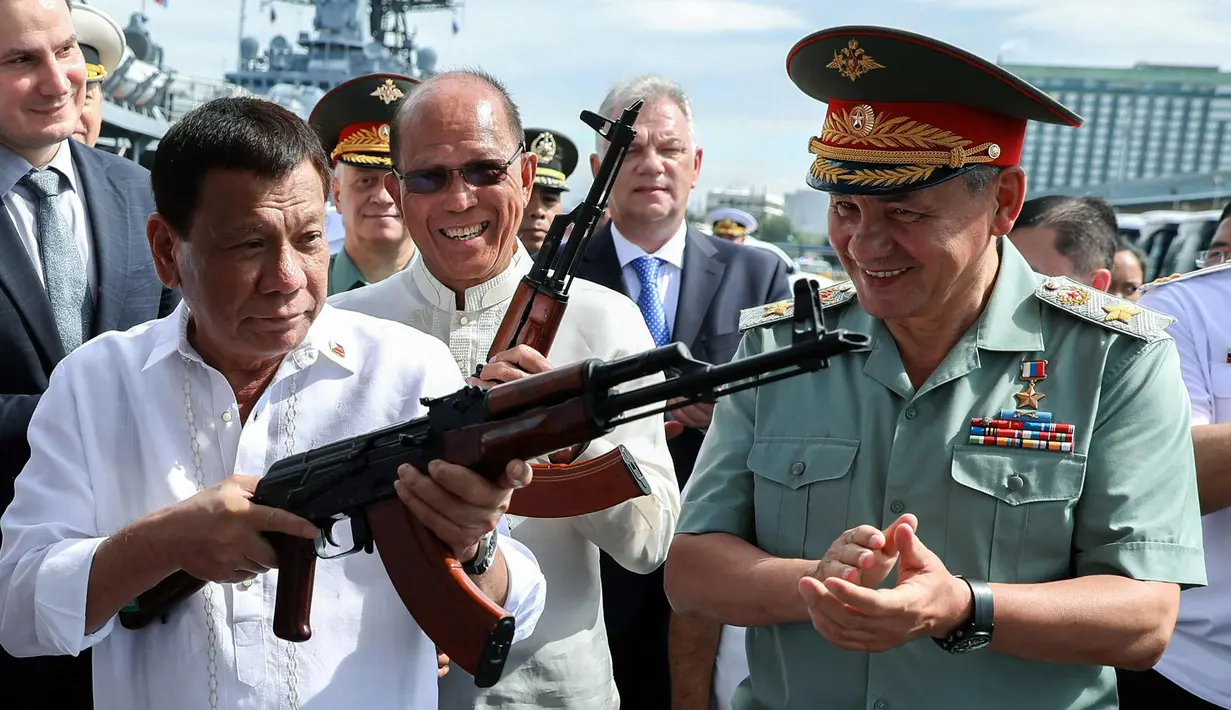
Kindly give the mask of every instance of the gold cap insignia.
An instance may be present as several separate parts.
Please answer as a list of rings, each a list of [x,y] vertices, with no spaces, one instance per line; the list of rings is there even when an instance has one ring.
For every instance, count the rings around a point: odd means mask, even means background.
[[[391,79],[386,79],[384,83],[377,87],[370,95],[378,98],[388,105],[404,96],[404,94]]]
[[[873,70],[885,67],[876,61],[861,48],[857,40],[853,39],[848,43],[847,47],[835,52],[833,60],[826,67],[838,70],[841,76],[848,78],[853,82],[861,76]]]
[[[531,151],[539,157],[541,163],[551,162],[555,156],[557,148],[557,144],[553,134],[549,132],[542,132],[535,138],[530,147]]]

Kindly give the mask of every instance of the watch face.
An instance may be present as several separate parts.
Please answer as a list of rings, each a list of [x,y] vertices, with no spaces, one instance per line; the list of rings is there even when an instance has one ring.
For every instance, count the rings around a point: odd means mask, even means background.
[[[991,640],[990,635],[980,634],[975,634],[954,642],[952,649],[952,653],[966,653],[978,650],[990,644]]]

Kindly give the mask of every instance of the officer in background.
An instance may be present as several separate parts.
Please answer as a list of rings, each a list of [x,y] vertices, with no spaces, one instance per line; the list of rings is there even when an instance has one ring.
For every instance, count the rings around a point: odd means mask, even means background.
[[[323,96],[311,113],[309,123],[318,134],[334,165],[332,193],[345,233],[342,247],[330,259],[328,294],[332,295],[381,281],[405,268],[415,255],[415,245],[404,225],[394,201],[385,188],[384,177],[390,171],[389,143],[390,125],[399,101],[412,91],[419,82],[401,75],[378,73],[358,77],[338,85]]]
[[[786,264],[788,276],[793,276],[799,272],[799,265],[780,248],[773,244],[756,238],[752,236],[758,226],[755,217],[746,211],[728,207],[711,210],[705,217],[705,222],[711,225],[712,235],[739,244],[763,249],[777,255]]]
[[[84,106],[72,137],[93,148],[96,144],[101,130],[103,101],[101,90],[103,80],[118,68],[126,48],[126,39],[120,26],[110,16],[94,7],[78,3],[71,3],[71,14],[79,45],[86,61],[87,83]]]
[[[1214,236],[1214,250],[1221,243],[1222,256],[1203,268],[1142,287],[1139,304],[1165,312],[1177,320],[1168,329],[1178,348],[1184,381],[1191,404],[1191,425],[1196,459],[1209,587],[1183,592],[1174,634],[1163,658],[1150,671],[1118,671],[1121,710],[1193,710],[1231,707],[1231,564],[1225,552],[1231,543],[1231,324],[1225,316],[1231,304],[1231,263],[1224,262],[1231,233],[1231,204],[1224,211]]]
[[[1028,120],[1079,127],[1083,119],[997,65],[928,37],[880,27],[840,27],[815,33],[794,45],[787,62],[788,75],[804,93],[827,105],[827,116],[810,143],[809,186],[831,193],[829,237],[851,280],[820,291],[828,325],[869,336],[867,349],[829,359],[829,368],[720,399],[690,482],[666,566],[666,590],[676,610],[746,627],[749,673],[732,698],[734,710],[837,708],[1103,709],[1116,705],[1115,667],[1146,669],[1156,664],[1171,636],[1181,589],[1206,584],[1188,403],[1175,344],[1164,329],[1173,319],[1068,279],[1036,275],[1006,235],[1021,209],[1028,181],[1019,163]],[[793,340],[792,304],[788,301],[744,311],[738,359],[777,349]]]
[[[561,133],[541,128],[525,129],[525,138],[527,150],[537,155],[539,160],[530,201],[525,209],[518,234],[519,239],[530,255],[536,255],[541,248],[553,218],[563,211],[562,192],[568,191],[567,178],[573,173],[578,161],[578,152],[574,143]]]

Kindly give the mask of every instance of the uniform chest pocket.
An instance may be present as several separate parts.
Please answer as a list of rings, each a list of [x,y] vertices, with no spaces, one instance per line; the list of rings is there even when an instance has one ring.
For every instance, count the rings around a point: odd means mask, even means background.
[[[800,558],[805,556],[805,550],[821,546],[821,553],[846,529],[853,463],[859,447],[859,441],[833,438],[781,438],[767,437],[755,440],[748,457],[748,467],[754,474],[754,496],[757,543],[766,552],[781,557]]]
[[[1084,454],[960,445],[954,447],[951,475],[953,480],[948,511],[945,562],[953,574],[980,575],[982,579],[1014,583],[1044,582],[1070,576],[1075,509],[1083,488],[1086,458]]]

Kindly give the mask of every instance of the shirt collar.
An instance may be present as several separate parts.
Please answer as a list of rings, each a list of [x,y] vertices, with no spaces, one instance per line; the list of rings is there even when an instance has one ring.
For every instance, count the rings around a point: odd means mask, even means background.
[[[478,311],[499,304],[512,297],[522,277],[530,271],[534,263],[518,239],[514,239],[515,250],[509,266],[501,273],[483,283],[466,290],[464,297],[464,312]],[[411,278],[428,303],[444,311],[451,312],[456,310],[456,301],[454,292],[438,280],[428,269],[423,259],[415,259],[410,268]]]
[[[0,144],[0,196],[8,193],[15,187],[20,179],[35,167],[25,159],[6,146]],[[54,168],[66,178],[72,191],[79,192],[77,177],[71,154],[71,150],[67,140],[60,144],[55,155],[47,167]]]
[[[1041,324],[1042,303],[1033,294],[1045,277],[1035,273],[1009,239],[1002,237],[997,239],[1000,255],[999,272],[989,300],[978,320],[976,344],[979,349],[998,351],[1043,351],[1044,345]]]
[[[674,266],[678,269],[682,269],[687,230],[687,221],[682,221],[679,228],[674,235],[652,255]],[[639,257],[649,255],[643,249],[630,241],[620,232],[613,220],[611,227],[613,241],[621,269]]]
[[[359,370],[359,354],[356,347],[347,348],[346,337],[339,327],[337,310],[326,303],[310,327],[304,341],[284,358],[284,368],[289,364],[297,370],[302,370],[321,359],[333,362],[353,374]],[[153,322],[154,344],[143,366],[143,371],[176,354],[195,362],[204,362],[188,340],[187,332],[191,313],[186,301],[182,300],[171,315]]]

